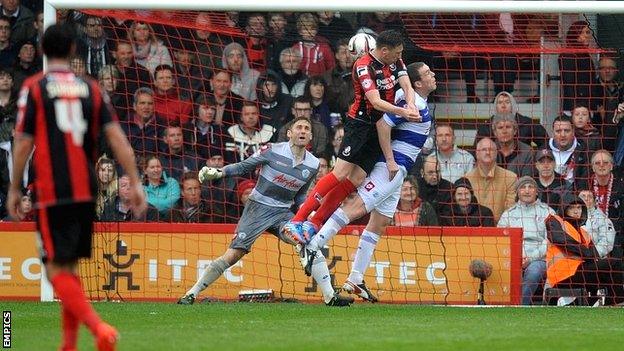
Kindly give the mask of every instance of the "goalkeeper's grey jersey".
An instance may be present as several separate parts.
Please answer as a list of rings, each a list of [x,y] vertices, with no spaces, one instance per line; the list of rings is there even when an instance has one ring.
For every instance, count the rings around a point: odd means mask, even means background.
[[[261,166],[257,184],[250,195],[250,199],[263,204],[280,207],[290,207],[294,204],[299,205],[305,200],[306,194],[318,171],[319,160],[307,150],[302,163],[295,165],[295,160],[288,142],[264,145],[253,155],[241,162],[225,166],[223,170],[225,176],[245,174],[254,171],[257,166]]]

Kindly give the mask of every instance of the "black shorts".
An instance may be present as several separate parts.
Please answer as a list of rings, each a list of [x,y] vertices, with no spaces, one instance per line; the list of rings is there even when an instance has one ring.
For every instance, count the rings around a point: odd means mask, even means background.
[[[345,133],[339,153],[337,157],[362,168],[368,174],[371,172],[382,153],[379,144],[376,125],[367,123],[353,118],[348,118],[344,127]]]
[[[95,217],[95,207],[94,203],[76,203],[74,204],[60,205],[38,209],[37,227],[41,242],[41,258],[44,263],[48,261],[59,263],[70,263],[84,257],[88,258],[91,257],[93,224]]]

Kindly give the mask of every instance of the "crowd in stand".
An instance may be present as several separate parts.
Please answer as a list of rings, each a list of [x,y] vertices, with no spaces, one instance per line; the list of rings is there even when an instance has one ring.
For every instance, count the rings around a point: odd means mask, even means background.
[[[144,218],[133,218],[128,197],[128,177],[119,173],[105,144],[94,170],[98,179],[97,217],[102,221],[143,221],[236,223],[258,176],[252,173],[240,178],[223,178],[201,185],[196,174],[204,166],[219,167],[248,158],[268,142],[285,141],[289,122],[300,116],[312,121],[313,139],[308,148],[322,160],[318,180],[333,166],[344,132],[341,123],[354,96],[351,74],[354,58],[348,51],[348,39],[359,29],[373,34],[386,29],[405,30],[399,15],[383,12],[360,15],[356,24],[330,12],[308,13],[227,13],[227,24],[245,34],[237,37],[201,29],[190,30],[136,21],[97,17],[73,11],[62,11],[58,19],[74,24],[81,40],[71,67],[76,74],[96,78],[109,96],[140,163],[149,209]],[[410,176],[404,180],[394,224],[404,226],[426,225],[523,227],[525,231],[523,257],[529,281],[541,280],[545,268],[545,230],[543,220],[551,213],[560,213],[580,195],[590,210],[587,230],[600,241],[600,257],[617,257],[621,266],[624,199],[624,179],[619,171],[624,155],[624,133],[620,133],[624,94],[615,57],[603,56],[597,61],[588,53],[573,53],[559,55],[562,85],[562,114],[554,119],[551,137],[542,124],[520,114],[509,81],[517,78],[498,75],[497,92],[490,121],[474,125],[438,123]],[[0,216],[5,217],[4,200],[10,179],[11,159],[11,138],[16,116],[16,94],[23,80],[43,69],[38,43],[43,27],[41,8],[34,2],[1,0],[0,17]],[[458,53],[429,54],[407,41],[404,59],[408,63],[429,55],[436,70],[449,69],[449,64],[460,62],[469,89],[474,93],[474,67],[480,64]],[[587,22],[575,22],[567,32],[566,45],[577,48],[590,47],[591,33]],[[32,220],[32,196],[29,186],[34,177],[31,170],[25,178],[24,197],[18,220]],[[455,132],[459,128],[477,129],[474,147],[467,151],[456,145]],[[522,58],[509,56],[494,65],[515,67],[507,72],[515,75]],[[211,28],[213,17],[206,13],[196,14],[196,28]],[[503,42],[511,35],[506,16],[498,16]],[[432,27],[444,25],[443,17],[430,16]],[[467,102],[478,102],[473,93]]]

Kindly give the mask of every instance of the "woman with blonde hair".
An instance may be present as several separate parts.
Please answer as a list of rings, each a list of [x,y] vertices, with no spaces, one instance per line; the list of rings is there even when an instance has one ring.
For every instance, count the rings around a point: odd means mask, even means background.
[[[98,219],[101,216],[105,203],[110,200],[115,198],[118,193],[118,184],[116,171],[114,161],[103,154],[98,160],[96,164],[97,189],[96,208],[96,215]]]
[[[136,62],[148,69],[153,76],[155,68],[160,65],[166,65],[173,66],[172,59],[168,49],[163,44],[160,40],[157,39],[153,29],[149,24],[141,22],[134,22],[128,30],[128,39],[132,46]]]

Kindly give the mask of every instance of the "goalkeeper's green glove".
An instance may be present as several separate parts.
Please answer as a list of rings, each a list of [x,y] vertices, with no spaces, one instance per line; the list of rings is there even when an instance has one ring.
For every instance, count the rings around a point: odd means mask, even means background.
[[[204,166],[200,171],[198,177],[200,182],[203,183],[205,182],[223,177],[223,173],[221,169],[210,167]]]

